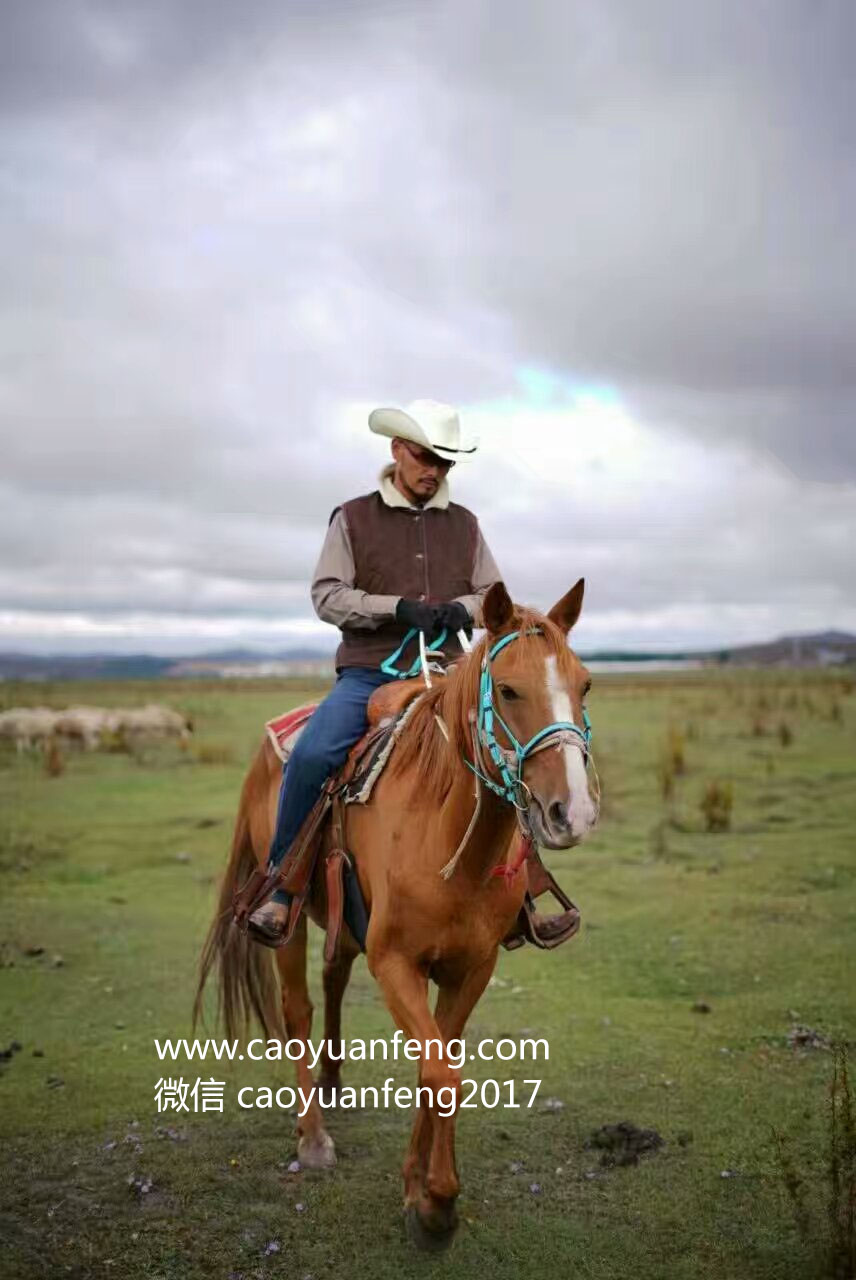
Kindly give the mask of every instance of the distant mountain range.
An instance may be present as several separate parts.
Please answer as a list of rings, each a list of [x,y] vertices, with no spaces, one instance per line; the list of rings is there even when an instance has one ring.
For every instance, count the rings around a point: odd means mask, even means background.
[[[322,649],[300,648],[271,653],[245,648],[235,648],[189,656],[123,655],[98,654],[84,655],[38,655],[16,652],[0,653],[0,680],[21,680],[26,681],[104,679],[117,680],[162,678],[326,675],[333,671],[333,654]],[[808,635],[787,636],[765,643],[702,651],[663,651],[655,653],[615,649],[586,652],[582,655],[587,662],[646,663],[691,661],[735,665],[830,666],[856,663],[856,635],[835,630]]]
[[[250,649],[237,648],[180,657],[153,655],[144,653],[125,655],[97,654],[71,655],[67,654],[37,655],[18,652],[0,653],[0,679],[11,680],[122,679],[152,679],[179,676],[216,676],[234,669],[251,671],[255,667],[261,665],[295,669],[315,667],[332,670],[332,654],[323,650],[301,648],[275,653],[268,653]]]
[[[747,665],[839,665],[856,663],[856,635],[840,631],[831,630],[815,634],[787,636],[762,644],[740,646],[724,651],[722,656],[724,660]]]

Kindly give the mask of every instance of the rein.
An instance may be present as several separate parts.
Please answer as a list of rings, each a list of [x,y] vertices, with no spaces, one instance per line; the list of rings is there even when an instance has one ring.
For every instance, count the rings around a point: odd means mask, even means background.
[[[433,688],[430,673],[432,669],[439,673],[443,674],[443,667],[429,662],[430,654],[442,656],[442,647],[448,635],[448,629],[444,628],[434,637],[426,643],[424,631],[411,628],[395,651],[380,663],[380,670],[389,676],[404,680],[416,677],[421,673],[428,689]],[[413,638],[418,635],[419,655],[405,672],[396,668],[395,664]],[[457,631],[457,637],[462,650],[468,654],[472,647],[464,629]]]
[[[406,634],[398,648],[380,663],[380,669],[384,674],[403,680],[413,678],[422,672],[427,675],[428,665],[426,661],[427,654],[440,651],[447,637],[447,629],[444,628],[426,644],[424,638],[424,632],[411,628]],[[410,643],[418,635],[420,639],[420,653],[407,670],[403,671],[396,668],[395,664]],[[427,682],[430,688],[430,677]]]

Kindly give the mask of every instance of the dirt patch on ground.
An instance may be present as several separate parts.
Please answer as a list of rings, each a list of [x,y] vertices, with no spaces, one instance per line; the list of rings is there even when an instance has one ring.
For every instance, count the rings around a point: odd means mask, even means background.
[[[601,1151],[600,1162],[603,1167],[629,1166],[638,1164],[641,1156],[654,1153],[664,1145],[664,1139],[656,1130],[639,1128],[628,1121],[604,1125],[594,1131],[585,1144],[587,1150]]]
[[[788,1033],[787,1040],[789,1047],[799,1050],[813,1050],[817,1049],[828,1050],[830,1046],[830,1042],[827,1036],[821,1031],[799,1024],[795,1024]]]

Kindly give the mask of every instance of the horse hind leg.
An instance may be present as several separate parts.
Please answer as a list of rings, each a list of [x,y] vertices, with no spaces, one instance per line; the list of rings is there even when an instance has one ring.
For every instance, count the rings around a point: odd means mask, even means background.
[[[311,1168],[329,1168],[336,1164],[334,1141],[325,1130],[310,1065],[309,1047],[313,1009],[309,994],[306,976],[307,924],[305,914],[298,923],[291,941],[276,951],[276,960],[281,984],[283,1019],[288,1039],[303,1041],[304,1052],[296,1063],[297,1084],[299,1089],[298,1110],[306,1113],[298,1116],[297,1125],[298,1140],[297,1155],[302,1165]],[[310,1099],[309,1106],[305,1105],[304,1099]]]
[[[325,962],[323,970],[323,984],[325,1000],[324,1013],[324,1040],[320,1063],[321,1070],[318,1080],[318,1087],[325,1106],[334,1106],[341,1086],[340,1074],[344,1053],[344,1045],[341,1035],[341,1018],[342,1004],[354,961],[361,952],[348,930],[342,930],[336,957],[330,962]],[[339,1056],[330,1055],[331,1046]]]

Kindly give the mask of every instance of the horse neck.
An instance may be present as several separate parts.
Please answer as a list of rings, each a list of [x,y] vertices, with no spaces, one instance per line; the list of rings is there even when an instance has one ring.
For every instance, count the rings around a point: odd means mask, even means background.
[[[516,824],[516,812],[510,804],[490,791],[482,784],[480,788],[480,808],[473,829],[461,854],[458,867],[468,879],[480,882],[485,880],[492,868],[505,861]],[[475,796],[474,775],[462,767],[449,796],[449,817],[448,821],[450,856],[459,846],[472,819],[476,801]]]
[[[476,801],[476,786],[480,794],[479,812],[458,864],[458,872],[478,881],[483,880],[494,866],[504,860],[516,825],[516,813],[513,807],[483,784],[477,784],[475,775],[464,762],[464,756],[472,762],[473,751],[470,727],[468,722],[448,726],[451,737],[449,749],[454,754],[452,786],[445,803],[446,817],[444,824],[450,856],[457,850],[473,817]],[[437,712],[442,718],[445,696],[438,701]],[[466,716],[469,709],[465,707],[461,709]]]

